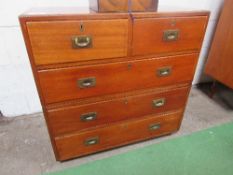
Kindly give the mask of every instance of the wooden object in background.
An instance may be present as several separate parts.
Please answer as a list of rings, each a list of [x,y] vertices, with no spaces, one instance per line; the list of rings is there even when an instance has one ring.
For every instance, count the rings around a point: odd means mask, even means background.
[[[152,11],[156,11],[158,6],[158,0],[89,0],[90,6],[91,9],[98,12],[130,12],[128,11],[135,12],[139,12],[148,11],[146,12]]]
[[[21,25],[31,64],[53,147],[57,160],[65,160],[148,139],[175,132],[179,129],[183,116],[201,46],[208,20],[209,12],[195,12],[161,13],[152,12],[148,13],[106,13],[82,12],[75,14],[65,9],[51,10],[32,11],[20,16]]]
[[[232,20],[233,14],[233,1],[231,0],[225,0],[223,9],[217,26],[215,34],[210,51],[206,66],[205,72],[208,76],[209,75],[218,81],[233,89],[233,18]]]

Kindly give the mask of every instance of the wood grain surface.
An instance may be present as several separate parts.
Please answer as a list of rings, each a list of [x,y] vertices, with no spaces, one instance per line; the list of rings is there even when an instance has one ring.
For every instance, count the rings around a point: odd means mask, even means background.
[[[66,100],[79,99],[115,93],[126,92],[128,91],[155,87],[164,86],[192,81],[198,56],[198,54],[189,54],[185,55],[156,58],[125,62],[104,64],[66,68],[62,69],[55,69],[40,71],[38,73],[43,96],[46,103],[47,104],[64,101]],[[78,85],[78,81],[85,78],[95,78],[97,84],[93,87],[85,88],[80,88]],[[170,67],[171,69],[171,74],[167,76],[161,77],[157,75],[158,70],[163,68]]]
[[[120,57],[127,56],[128,38],[128,19],[119,19],[117,20],[100,20],[68,21],[57,21],[31,22],[27,22],[27,26],[33,53],[35,62],[36,65],[40,65],[60,63],[80,61],[88,60],[93,59],[98,59]],[[88,48],[74,49],[72,45],[72,36],[88,36],[92,37],[92,47]],[[80,28],[82,24],[82,30]]]
[[[201,17],[196,17],[164,18],[138,18],[140,19],[134,18],[133,31],[132,55],[146,55],[162,53],[184,51],[192,50],[195,51],[199,51],[201,48],[203,37],[206,28],[208,17],[205,16]],[[163,36],[164,38],[164,31],[175,30],[179,31],[177,40],[171,41],[164,41]]]
[[[189,91],[190,87],[183,87],[176,89],[171,89],[170,91],[160,92],[145,92],[141,94],[131,96],[127,96],[123,98],[118,98],[107,101],[103,101],[92,103],[87,102],[86,104],[79,105],[62,108],[58,108],[53,110],[48,110],[48,115],[51,128],[54,136],[57,136],[73,132],[79,131],[88,130],[97,126],[112,124],[112,123],[131,119],[141,118],[147,115],[163,113],[164,112],[182,109],[185,105]],[[96,119],[91,121],[82,121],[80,117],[84,114],[92,113],[96,113]],[[155,107],[153,103],[154,100],[165,99],[165,104],[159,107]],[[116,108],[118,110],[112,110]]]
[[[177,131],[179,127],[180,121],[182,116],[182,112],[174,112],[176,113],[171,113],[160,115],[149,116],[142,119],[135,120],[112,125],[108,127],[104,127],[91,130],[84,132],[74,134],[55,138],[56,144],[59,154],[59,160],[66,160],[74,157],[78,157],[92,153],[112,148],[139,141],[148,139],[167,134]],[[84,144],[86,140],[93,138],[98,138],[99,140],[98,144],[88,146]],[[153,131],[149,129],[151,125],[156,125],[157,123],[161,127]]]
[[[206,66],[205,72],[212,77],[217,80],[221,82],[229,87],[233,89],[233,22],[232,18],[233,14],[233,1],[231,0],[226,0],[217,27],[215,34],[209,54]]]
[[[195,69],[209,14],[207,11],[195,11],[160,13],[155,12],[139,13],[97,13],[93,11],[79,9],[73,8],[41,8],[27,12],[19,17],[33,72],[43,109],[54,152],[57,160],[65,160],[148,139],[177,131],[181,123]],[[81,49],[74,48],[72,37],[91,36],[92,46]],[[176,40],[164,43],[164,32],[168,30],[178,30],[179,34]],[[96,113],[96,120],[83,123],[80,117],[94,112]],[[164,105],[154,108],[155,101],[165,99]],[[80,84],[91,84],[85,78],[92,78],[91,87],[86,88],[80,87]],[[85,145],[88,139],[90,146]],[[98,138],[97,142],[92,138]],[[153,131],[148,128],[153,127]]]
[[[129,11],[137,12],[141,12],[156,11],[157,9],[158,4],[158,0],[89,0],[90,6],[91,9],[96,11],[99,12],[131,12]]]

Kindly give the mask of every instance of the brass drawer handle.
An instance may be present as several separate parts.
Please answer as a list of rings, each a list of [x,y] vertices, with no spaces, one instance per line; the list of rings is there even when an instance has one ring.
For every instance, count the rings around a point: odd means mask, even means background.
[[[86,122],[96,120],[97,116],[97,113],[96,112],[93,112],[89,113],[83,114],[80,116],[80,120],[84,122]]]
[[[152,124],[149,126],[149,130],[152,131],[154,131],[160,129],[161,125],[160,123],[155,123],[157,124]]]
[[[94,77],[90,77],[88,78],[83,78],[78,80],[78,84],[79,88],[83,88],[81,89],[86,88],[94,87],[96,84],[96,78]]]
[[[86,139],[84,142],[85,147],[86,146],[90,146],[95,145],[99,143],[99,137],[94,137],[92,138]]]
[[[179,30],[166,30],[165,32],[164,30],[163,39],[165,41],[176,41],[178,39],[179,35]]]
[[[169,76],[171,74],[172,70],[172,68],[170,67],[162,67],[164,68],[159,68],[157,71],[157,76],[162,77]]]
[[[72,39],[72,44],[73,48],[78,49],[84,48],[88,48],[92,47],[92,37],[90,36],[73,36]]]
[[[164,106],[166,102],[166,99],[164,98],[159,99],[153,100],[153,107],[158,108]]]

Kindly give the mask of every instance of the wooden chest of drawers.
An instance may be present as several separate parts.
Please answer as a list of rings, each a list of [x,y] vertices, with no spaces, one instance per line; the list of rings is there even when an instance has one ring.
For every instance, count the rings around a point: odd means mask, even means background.
[[[209,13],[204,11],[196,12],[162,13],[155,12],[145,13],[115,13],[101,14],[90,12],[72,13],[74,10],[64,9],[56,10],[37,10],[26,13],[19,17],[31,64],[53,147],[57,160],[65,160],[116,147],[176,132],[180,126],[199,54],[208,20]]]

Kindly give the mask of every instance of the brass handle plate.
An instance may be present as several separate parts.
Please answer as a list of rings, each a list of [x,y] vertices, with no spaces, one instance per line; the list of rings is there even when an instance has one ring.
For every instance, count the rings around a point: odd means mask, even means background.
[[[169,76],[172,72],[172,68],[170,67],[162,67],[164,68],[159,68],[157,71],[157,76],[162,77]]]
[[[164,98],[159,99],[153,100],[153,107],[158,108],[164,106],[166,102],[166,99]]]
[[[149,126],[149,130],[152,131],[154,131],[160,129],[161,125],[160,123],[155,123],[157,124],[152,124]]]
[[[165,41],[176,41],[178,39],[180,31],[179,33],[179,30],[166,30],[165,32],[164,30],[163,39]]]
[[[97,116],[97,113],[95,112],[91,112],[89,113],[83,114],[80,116],[80,120],[84,122],[86,122],[96,120]]]
[[[96,84],[96,78],[94,77],[90,77],[88,78],[83,78],[78,80],[78,84],[79,88],[83,88],[81,89],[86,88],[94,87]]]
[[[90,146],[95,145],[99,143],[99,137],[94,137],[92,138],[86,139],[84,142],[85,147],[86,146]]]
[[[77,49],[88,48],[92,47],[92,37],[90,36],[73,36],[72,39],[72,45],[74,49]]]

